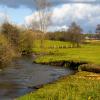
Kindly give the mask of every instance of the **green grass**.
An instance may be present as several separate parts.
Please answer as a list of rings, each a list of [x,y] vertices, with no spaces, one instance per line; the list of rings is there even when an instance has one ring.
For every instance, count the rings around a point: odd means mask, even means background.
[[[97,42],[97,40],[95,45],[95,42],[87,44],[81,45],[81,47],[79,48],[69,48],[70,44],[71,43],[63,42],[59,42],[59,46],[56,48],[49,48],[51,45],[51,44],[53,45],[55,45],[53,44],[58,45],[58,44],[57,40],[56,42],[52,41],[54,42],[50,41],[52,42],[49,41],[48,48],[41,49],[42,48],[34,48],[33,51],[34,52],[38,54],[39,53],[43,53],[47,55],[41,56],[36,59],[35,60],[36,63],[51,62],[60,61],[58,60],[62,60],[71,61],[69,60],[74,61],[82,61],[91,63],[100,65],[100,43],[99,45],[100,41]],[[68,47],[64,48],[57,48],[60,47],[62,45],[66,45]],[[46,43],[48,43],[47,40]]]
[[[96,74],[88,72],[81,71],[74,75],[66,76],[51,84],[48,84],[44,86],[38,90],[34,92],[32,92],[21,97],[16,100],[100,100],[100,94],[99,96],[100,88],[100,74]],[[100,41],[91,41],[85,42],[88,44],[81,45],[81,48],[70,48],[70,46],[71,44],[67,42],[53,41],[46,41],[48,40],[44,41],[44,47],[42,50],[40,47],[40,41],[36,41],[37,44],[33,50],[33,52],[37,54],[42,54],[36,58],[35,61],[37,63],[44,63],[55,62],[64,60],[65,61],[69,61],[88,62],[90,65],[90,66],[85,66],[88,67],[93,68],[98,66],[99,64],[100,66]],[[91,65],[92,64],[91,63],[95,65],[91,66]],[[97,66],[93,66],[96,65],[97,63]]]
[[[44,48],[58,48],[63,46],[66,47],[70,46],[71,43],[70,42],[66,42],[68,43],[61,41],[63,42],[59,41],[55,41],[51,40],[53,41],[48,40],[44,40],[43,43]],[[36,48],[40,48],[41,44],[41,41],[40,40],[36,40],[34,44],[34,45]]]
[[[36,40],[34,43],[34,45],[33,52],[38,54],[41,53],[54,53],[52,54],[56,53],[56,50],[60,48],[67,48],[71,46],[71,44],[72,43],[68,42],[54,41],[46,40],[43,41],[43,47],[41,50],[40,46],[41,48],[41,41],[40,40]]]
[[[17,99],[18,100],[100,100],[100,94],[99,96],[100,90],[100,76],[99,74],[99,79],[97,78],[91,77],[89,76],[98,75],[96,74],[85,72],[80,72],[75,75],[72,75],[68,77],[65,77],[51,84],[46,85],[42,88],[38,90],[35,92],[33,92]],[[87,77],[88,76],[90,77]]]

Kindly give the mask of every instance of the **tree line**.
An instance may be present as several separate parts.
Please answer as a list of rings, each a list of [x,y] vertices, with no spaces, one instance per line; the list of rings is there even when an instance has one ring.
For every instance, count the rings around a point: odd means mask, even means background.
[[[81,27],[74,22],[70,25],[67,31],[63,31],[61,32],[59,31],[55,32],[51,32],[53,33],[49,32],[45,33],[45,34],[39,30],[33,30],[25,28],[22,28],[17,26],[13,24],[8,22],[5,22],[1,25],[0,30],[0,66],[6,65],[11,61],[12,61],[13,58],[21,55],[22,54],[28,54],[32,53],[32,51],[34,47],[34,41],[37,40],[41,40],[41,37],[43,37],[42,40],[43,42],[46,38],[46,40],[50,40],[67,41],[69,42],[73,45],[70,47],[80,47],[80,44],[84,41],[84,37],[89,36],[87,37],[92,37],[97,36],[98,39],[100,39],[99,37],[100,35],[99,30],[100,32],[100,28],[98,28],[98,24],[96,29],[97,33],[95,34],[83,34],[83,31]],[[39,47],[42,48],[44,47]],[[43,35],[45,36],[42,36]]]
[[[83,33],[83,31],[81,27],[74,22],[72,23],[71,24],[68,29],[67,31],[58,31],[50,33],[50,32],[46,34],[46,38],[50,39],[51,40],[65,41],[71,42],[72,43],[72,47],[80,47],[80,45],[82,42],[84,38]]]

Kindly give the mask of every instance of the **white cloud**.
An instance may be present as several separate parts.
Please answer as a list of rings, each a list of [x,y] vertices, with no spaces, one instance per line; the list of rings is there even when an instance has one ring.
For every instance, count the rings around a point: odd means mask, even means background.
[[[2,19],[6,18],[7,15],[5,13],[1,12],[0,13],[0,19]]]
[[[91,28],[95,27],[95,25],[100,23],[100,7],[99,5],[85,4],[82,3],[78,4],[62,4],[64,5],[54,7],[53,10],[52,18],[53,26],[55,26],[57,30],[57,27],[61,28],[65,25],[67,26],[73,21],[74,21],[81,25],[85,30],[89,30]],[[26,23],[30,24],[28,23],[30,23],[32,19],[38,20],[38,17],[35,16],[37,16],[37,12],[33,13],[33,14],[26,17],[25,19]],[[79,1],[85,1],[83,0],[76,0]]]
[[[60,7],[56,8],[54,8],[53,13],[52,19],[54,24],[57,25],[61,26],[64,25],[68,25],[73,21],[74,21],[81,25],[85,30],[89,30],[91,28],[95,28],[95,25],[100,23],[100,6],[98,5],[85,4],[79,3],[81,4],[65,4]]]
[[[28,24],[29,25],[32,21],[36,20],[34,21],[39,21],[39,19],[38,12],[35,11],[32,15],[26,16],[25,19],[26,24]]]
[[[53,31],[51,32],[56,31],[63,31],[61,30],[65,31],[68,30],[68,26],[66,25],[59,26],[55,25],[54,26],[50,26],[48,29],[48,31]]]
[[[2,23],[4,21],[10,21],[10,16],[4,13],[5,12],[0,12],[0,23]]]
[[[91,19],[91,16],[93,18],[97,16],[100,16],[100,6],[98,5],[99,6],[95,6],[88,4],[65,4],[60,7],[54,9],[53,14],[53,18],[54,22],[59,22],[59,23],[64,21],[65,19],[70,20],[78,20],[76,19],[81,20],[85,20],[83,19],[89,20],[87,18]]]
[[[68,30],[68,26],[64,25],[63,26],[59,26],[58,25],[57,30],[62,31],[60,30],[67,31]]]

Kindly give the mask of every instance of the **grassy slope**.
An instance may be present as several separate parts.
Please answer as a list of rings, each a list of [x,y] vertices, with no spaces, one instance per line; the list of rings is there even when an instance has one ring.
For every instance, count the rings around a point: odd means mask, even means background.
[[[68,77],[65,77],[54,83],[50,84],[47,85],[33,93],[31,93],[19,98],[18,100],[100,100],[100,94],[99,96],[100,88],[100,75],[86,72],[80,72],[75,75],[72,75]],[[90,77],[94,75],[95,75],[97,76],[95,77]]]

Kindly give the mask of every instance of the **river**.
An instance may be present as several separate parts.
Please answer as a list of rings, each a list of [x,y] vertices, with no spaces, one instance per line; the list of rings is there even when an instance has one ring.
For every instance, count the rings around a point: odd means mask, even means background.
[[[27,93],[28,93],[35,90],[36,89],[30,87],[34,87],[39,85],[44,84],[55,81],[56,80],[60,77],[65,75],[69,75],[73,73],[73,70],[71,70],[67,68],[54,67],[49,65],[43,65],[32,63],[33,58],[32,60],[30,57],[28,57],[24,56],[19,59],[14,60],[12,64],[8,67],[2,71],[0,71],[0,100],[12,100],[17,97],[24,95]]]

